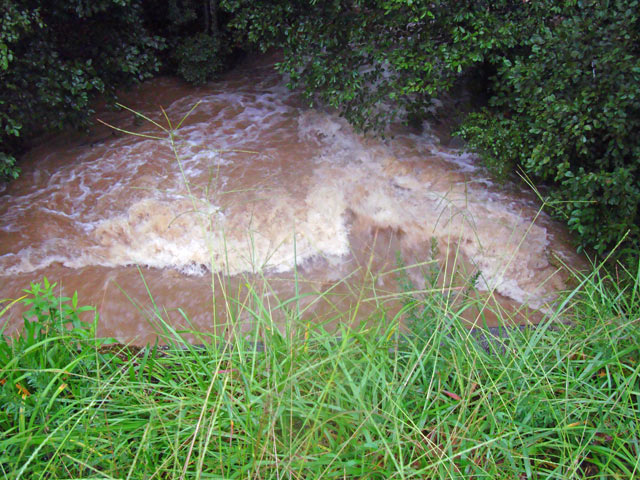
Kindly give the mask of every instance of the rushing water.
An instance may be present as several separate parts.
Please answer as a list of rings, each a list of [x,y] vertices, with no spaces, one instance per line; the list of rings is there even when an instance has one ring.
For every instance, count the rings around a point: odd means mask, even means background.
[[[336,115],[306,108],[268,64],[252,63],[236,70],[222,80],[197,89],[170,78],[157,78],[122,96],[120,101],[166,127],[161,105],[174,126],[197,104],[193,111],[175,133],[175,153],[164,132],[149,122],[140,125],[131,113],[102,110],[97,117],[122,129],[161,139],[123,134],[97,126],[89,137],[69,134],[45,140],[25,157],[22,176],[5,188],[0,205],[0,297],[18,297],[21,288],[45,276],[58,283],[67,294],[77,289],[83,302],[97,305],[101,318],[100,333],[140,343],[154,338],[144,312],[152,305],[148,291],[170,320],[180,323],[184,312],[198,329],[212,330],[213,320],[212,282],[218,293],[224,285],[235,297],[246,295],[247,283],[260,283],[270,297],[292,295],[295,264],[301,291],[332,291],[326,299],[309,307],[308,316],[318,320],[350,307],[358,297],[385,299],[397,290],[397,251],[408,264],[428,261],[435,245],[441,264],[454,262],[471,276],[478,271],[478,289],[492,292],[505,306],[525,303],[539,309],[566,285],[551,259],[554,255],[570,265],[578,264],[561,228],[539,212],[534,195],[511,186],[495,186],[474,164],[473,156],[442,145],[430,131],[419,134],[396,128],[393,136],[383,140],[361,136]],[[420,286],[420,267],[410,270],[416,285]]]

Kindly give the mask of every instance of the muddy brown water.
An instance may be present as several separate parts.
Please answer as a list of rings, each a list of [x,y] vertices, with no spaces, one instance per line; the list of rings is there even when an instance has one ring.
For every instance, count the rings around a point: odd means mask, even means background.
[[[186,325],[185,317],[199,330],[211,331],[226,322],[225,297],[245,300],[254,293],[273,308],[294,294],[296,281],[300,293],[328,292],[325,296],[310,295],[301,300],[306,322],[357,322],[379,307],[387,309],[391,318],[398,308],[398,256],[402,258],[415,287],[421,289],[434,251],[446,277],[474,277],[480,293],[512,313],[526,308],[543,312],[568,282],[557,264],[581,265],[562,227],[541,213],[535,195],[514,185],[496,186],[476,164],[476,159],[464,151],[444,146],[428,127],[420,134],[397,127],[387,139],[364,137],[333,113],[308,108],[266,61],[253,62],[204,87],[193,87],[171,78],[156,78],[121,96],[121,102],[167,128],[161,106],[174,126],[195,106],[175,134],[175,152],[165,131],[146,121],[140,124],[130,112],[101,109],[96,117],[125,130],[157,138],[123,134],[97,124],[90,135],[66,134],[45,139],[25,156],[22,176],[0,192],[0,298],[16,298],[29,283],[47,277],[66,295],[77,290],[82,303],[96,305],[100,315],[99,334],[142,344],[156,337],[149,319],[154,303],[173,325]],[[20,323],[15,308],[2,319],[13,331]],[[240,320],[241,328],[251,328],[251,313],[245,311]]]

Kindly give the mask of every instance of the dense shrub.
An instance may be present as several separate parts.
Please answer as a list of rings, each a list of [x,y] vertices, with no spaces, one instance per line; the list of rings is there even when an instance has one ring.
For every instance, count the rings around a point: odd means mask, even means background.
[[[177,74],[194,83],[203,83],[223,68],[226,57],[226,39],[219,25],[216,0],[101,0],[90,2],[79,0],[65,0],[60,2],[0,0],[0,143],[0,181],[17,177],[20,172],[15,160],[35,135],[68,127],[84,128],[92,114],[91,103],[99,94],[113,100],[116,89],[149,78],[164,66],[166,71]]]
[[[98,94],[114,92],[117,87],[142,80],[151,76],[160,67],[156,53],[165,46],[163,39],[150,34],[144,26],[140,0],[101,0],[88,3],[80,0],[69,0],[62,2],[0,0],[1,21],[0,36],[0,139],[2,146],[0,153],[0,175],[5,178],[18,176],[14,157],[24,146],[24,141],[39,133],[59,129],[66,126],[83,126],[91,115],[90,102]]]
[[[219,36],[200,33],[193,36],[181,40],[176,49],[174,55],[174,59],[177,64],[177,73],[188,82],[196,84],[202,84],[211,79],[225,68],[223,44]]]
[[[577,233],[583,244],[604,253],[630,229],[632,242],[638,239],[638,204],[640,200],[640,178],[638,170],[640,155],[640,72],[638,2],[617,1],[613,2],[580,2],[570,9],[541,18],[535,34],[521,40],[521,50],[505,53],[493,81],[495,91],[488,108],[470,117],[462,132],[492,167],[505,172],[520,166],[531,178],[554,185],[549,194],[557,213],[567,220],[570,229]]]
[[[213,78],[228,66],[229,52],[226,25],[227,18],[218,13],[217,0],[147,0],[145,4],[145,16],[152,30],[165,39],[168,47],[163,56],[164,66],[170,73],[174,73],[191,83],[201,84]]]

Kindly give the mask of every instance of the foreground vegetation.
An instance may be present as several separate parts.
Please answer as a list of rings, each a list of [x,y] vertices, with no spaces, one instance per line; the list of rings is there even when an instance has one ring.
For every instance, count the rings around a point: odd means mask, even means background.
[[[0,479],[114,478],[159,479],[204,478],[427,478],[502,479],[637,478],[640,474],[640,287],[622,293],[609,279],[593,274],[563,299],[538,328],[509,328],[496,338],[487,331],[465,329],[460,316],[483,300],[453,298],[438,289],[404,296],[402,312],[391,318],[378,298],[380,309],[367,323],[331,334],[309,320],[297,297],[269,304],[254,290],[241,300],[228,299],[226,307],[232,326],[242,318],[251,318],[255,327],[250,335],[234,335],[232,343],[212,334],[174,331],[164,320],[160,309],[151,314],[166,346],[132,347],[95,337],[98,320],[82,323],[78,317],[93,313],[73,299],[55,297],[55,285],[35,283],[20,302],[27,308],[24,331],[11,341],[5,336],[0,337]],[[338,320],[347,326],[354,312],[345,312]],[[398,327],[401,316],[409,329],[403,334]],[[283,319],[278,329],[273,320],[276,316]]]

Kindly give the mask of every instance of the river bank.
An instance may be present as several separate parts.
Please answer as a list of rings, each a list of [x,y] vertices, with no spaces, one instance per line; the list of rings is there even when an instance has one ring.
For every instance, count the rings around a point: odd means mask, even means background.
[[[383,308],[375,314],[378,321],[349,328],[347,319],[340,321],[339,338],[296,313],[297,298],[270,306],[256,297],[234,304],[238,321],[245,312],[254,317],[253,330],[231,342],[219,342],[210,332],[179,332],[157,318],[166,347],[129,348],[95,337],[97,325],[77,322],[81,307],[77,299],[59,300],[50,286],[33,286],[24,300],[32,310],[26,331],[10,344],[0,339],[0,405],[0,469],[6,478],[143,478],[634,478],[640,470],[640,402],[640,335],[638,290],[621,292],[610,279],[593,274],[559,304],[556,316],[580,318],[579,329],[551,319],[535,329],[511,329],[507,335],[482,346],[464,325],[461,310],[439,295],[405,296],[403,312],[412,331],[409,336],[400,333],[398,318],[388,318]],[[286,329],[277,329],[270,312],[277,308],[289,310]]]

